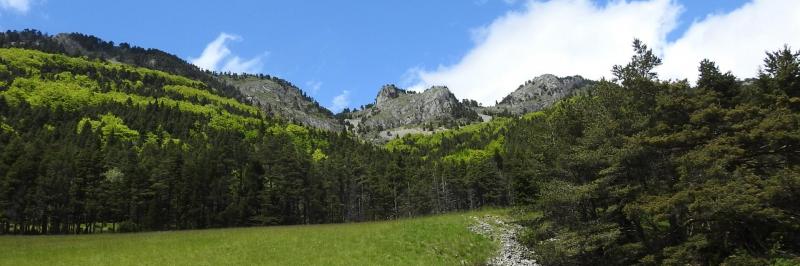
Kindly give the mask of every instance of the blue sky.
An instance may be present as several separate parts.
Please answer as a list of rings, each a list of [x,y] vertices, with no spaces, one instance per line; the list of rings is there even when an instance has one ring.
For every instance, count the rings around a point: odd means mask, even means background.
[[[524,0],[467,0],[435,1],[419,0],[387,1],[109,1],[0,0],[0,29],[34,28],[49,33],[82,32],[116,42],[126,42],[143,47],[161,49],[189,60],[199,58],[208,45],[224,33],[229,35],[221,45],[229,52],[215,67],[222,70],[231,59],[230,67],[280,76],[299,86],[326,106],[333,108],[354,107],[371,102],[380,86],[388,82],[419,89],[435,83],[447,83],[459,97],[478,97],[480,102],[489,103],[514,88],[479,88],[484,91],[499,91],[478,93],[475,88],[453,88],[458,84],[473,84],[468,71],[458,72],[473,57],[494,57],[490,55],[481,56],[481,47],[496,42],[517,18],[533,20],[547,10],[559,10],[557,4],[572,10],[583,8],[602,19],[602,14],[616,14],[608,6],[620,6],[620,10],[648,9],[624,1],[600,2],[574,0],[532,3]],[[664,15],[672,24],[668,26],[653,26],[653,32],[668,28],[663,46],[666,54],[670,50],[669,43],[678,42],[693,23],[707,18],[709,14],[721,16],[738,9],[750,1],[740,0],[719,0],[685,1],[651,0],[653,10],[662,8],[675,11]],[[507,79],[507,84],[518,84],[539,74],[532,69]],[[528,67],[514,62],[488,62],[487,66],[505,66],[515,69]],[[597,78],[591,72],[578,69],[572,73]],[[536,28],[520,31],[536,36]],[[615,56],[624,63],[627,56]],[[574,49],[582,49],[577,43]]]

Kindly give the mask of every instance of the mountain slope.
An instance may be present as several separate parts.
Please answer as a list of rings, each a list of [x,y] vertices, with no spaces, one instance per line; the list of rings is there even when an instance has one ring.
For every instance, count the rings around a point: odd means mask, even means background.
[[[544,74],[526,82],[520,86],[496,105],[482,109],[482,113],[497,115],[502,114],[518,116],[527,113],[536,111],[549,106],[561,99],[568,97],[572,95],[586,86],[592,84],[591,80],[587,80],[580,76],[574,76],[560,77],[550,74]]]
[[[406,171],[428,175],[424,160],[417,158],[400,158],[387,150],[356,138],[352,134],[322,131],[273,119],[258,108],[221,94],[207,83],[157,70],[111,61],[17,48],[0,48],[0,234],[83,234],[110,230],[120,232],[285,224],[325,223],[376,220],[471,209],[503,202],[499,200],[474,200],[490,192],[449,194],[444,202],[428,194],[435,185],[428,180],[397,174]],[[474,186],[476,181],[454,179],[448,189],[462,191]],[[449,102],[454,101],[453,95],[446,93]]]
[[[0,33],[0,48],[21,48],[32,49],[50,53],[64,54],[71,56],[85,56],[91,59],[107,60],[166,72],[172,74],[187,77],[205,83],[209,90],[227,97],[243,101],[244,99],[237,89],[220,83],[209,71],[205,71],[176,56],[157,49],[147,49],[125,43],[116,44],[112,42],[103,40],[97,37],[80,33],[63,33],[55,35],[48,35],[36,30],[25,30],[21,31],[8,31]]]
[[[491,120],[493,116],[518,116],[545,108],[564,98],[569,97],[594,83],[579,76],[559,77],[549,74],[545,74],[531,80],[520,86],[495,106],[485,107],[480,106],[477,102],[467,99],[460,101],[451,93],[447,87],[435,86],[419,93],[400,89],[393,85],[385,85],[379,90],[374,103],[366,106],[361,110],[348,111],[338,116],[345,118],[348,128],[363,137],[377,142],[381,142],[408,134],[419,133],[428,134],[438,130],[452,128],[456,126]]]
[[[371,146],[343,136],[327,134],[296,125],[273,120],[257,108],[213,92],[206,83],[156,70],[117,63],[16,48],[1,48],[0,53],[0,233],[32,234],[94,232],[96,223],[112,223],[120,231],[180,229],[279,223],[289,224],[325,220],[305,216],[295,209],[282,209],[270,204],[277,201],[297,205],[312,188],[284,181],[306,178],[312,162],[339,157],[333,153],[351,148],[368,154]],[[278,192],[259,201],[265,182]],[[322,187],[322,179],[315,179],[314,187]],[[263,169],[270,169],[268,177]]]
[[[55,35],[48,35],[35,30],[25,30],[23,31],[8,31],[0,34],[0,47],[12,47],[34,49],[50,53],[56,53],[74,56],[84,56],[94,59],[108,60],[162,71],[176,75],[184,76],[202,82],[208,85],[203,89],[232,98],[244,103],[259,103],[265,110],[282,118],[313,127],[331,131],[341,131],[343,126],[335,120],[329,111],[321,107],[310,98],[305,96],[299,89],[283,80],[273,77],[255,81],[256,76],[246,75],[249,79],[234,79],[230,76],[203,70],[176,56],[157,49],[147,49],[124,43],[117,44],[89,35],[78,33],[63,33]],[[258,87],[269,88],[263,90]]]
[[[342,123],[334,117],[332,112],[325,108],[319,105],[317,101],[307,95],[297,87],[286,81],[278,78],[269,76],[245,75],[231,74],[233,75],[217,75],[223,82],[236,88],[243,94],[246,100],[260,107],[269,114],[277,116],[293,122],[328,131],[341,131],[345,128]]]
[[[476,112],[467,107],[454,96],[447,87],[436,86],[419,93],[400,89],[393,85],[385,85],[379,91],[374,104],[368,105],[364,109],[342,114],[350,125],[350,128],[361,135],[373,140],[390,139],[396,136],[398,132],[406,133],[420,131],[426,128],[430,130],[441,127],[449,127],[471,123],[480,120]],[[407,129],[412,131],[405,131],[400,129]]]
[[[426,132],[439,128],[445,128],[487,120],[496,115],[515,116],[541,109],[592,83],[578,76],[560,78],[552,75],[543,75],[525,83],[495,106],[483,107],[458,101],[446,87],[434,87],[419,94],[402,90],[391,85],[380,89],[375,103],[362,110],[338,115],[347,119],[347,123],[333,116],[330,112],[289,82],[271,76],[240,75],[240,76],[220,74],[203,70],[176,56],[156,49],[147,49],[124,43],[118,44],[80,33],[67,33],[48,35],[34,30],[0,32],[0,47],[16,47],[34,49],[46,52],[80,56],[123,63],[157,70],[194,79],[207,84],[203,89],[250,104],[258,105],[266,112],[280,118],[327,131],[341,131],[347,127],[366,139],[381,141],[394,138],[399,134]]]

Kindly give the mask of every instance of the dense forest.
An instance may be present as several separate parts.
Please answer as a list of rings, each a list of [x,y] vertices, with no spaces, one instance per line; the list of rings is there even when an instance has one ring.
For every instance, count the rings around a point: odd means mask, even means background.
[[[787,47],[767,54],[758,77],[743,80],[724,72],[708,59],[699,63],[699,80],[660,80],[654,70],[661,61],[640,41],[634,41],[635,54],[627,65],[613,66],[614,79],[595,82],[591,87],[544,110],[426,135],[408,135],[378,147],[346,133],[324,132],[274,119],[216,84],[169,68],[159,69],[92,56],[76,57],[62,48],[14,42],[5,37],[0,54],[0,234],[71,234],[378,220],[495,206],[516,206],[526,228],[522,238],[543,265],[627,265],[631,264],[754,265],[800,263],[800,106],[800,53]]]
[[[323,132],[271,119],[257,108],[217,94],[204,83],[159,71],[116,63],[15,48],[0,49],[0,125],[2,129],[0,163],[0,233],[13,234],[89,233],[93,232],[185,229],[236,226],[340,222],[384,219],[480,207],[487,204],[500,204],[499,200],[483,195],[491,192],[471,190],[477,185],[467,181],[452,184],[454,195],[440,196],[439,186],[428,179],[429,172],[423,172],[423,160],[403,157],[344,133]]]
[[[534,200],[528,206],[537,213],[528,222],[526,241],[536,251],[543,265],[593,264],[598,265],[662,264],[673,265],[796,265],[800,258],[800,147],[800,54],[787,47],[768,54],[758,78],[741,81],[731,74],[722,72],[713,62],[706,60],[699,63],[699,78],[693,87],[686,80],[660,81],[653,70],[662,61],[638,40],[634,46],[636,52],[629,64],[613,68],[614,80],[601,82],[585,94],[566,100],[543,112],[530,114],[509,127],[506,135],[505,172],[514,180],[525,181],[517,186]]]
[[[389,142],[387,149],[436,162],[440,175],[429,175],[445,184],[448,174],[472,180],[490,204],[511,204],[521,209],[527,231],[522,237],[543,265],[719,265],[796,265],[800,262],[800,165],[800,53],[787,47],[767,54],[760,74],[756,78],[743,80],[722,71],[710,60],[699,63],[699,78],[693,87],[687,80],[660,80],[654,70],[662,62],[643,43],[635,41],[635,54],[627,65],[613,67],[614,79],[597,82],[589,89],[550,108],[515,118],[505,118],[426,136],[409,136]]]

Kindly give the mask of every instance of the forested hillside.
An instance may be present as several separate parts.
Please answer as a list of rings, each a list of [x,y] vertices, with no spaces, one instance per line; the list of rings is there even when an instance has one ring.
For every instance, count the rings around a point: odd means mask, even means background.
[[[383,219],[482,206],[482,200],[469,206],[438,203],[437,184],[431,183],[419,159],[401,157],[346,134],[323,132],[272,120],[255,107],[215,94],[205,83],[158,71],[116,63],[14,48],[0,50],[0,115],[2,156],[0,162],[0,227],[1,233],[82,233],[106,230],[128,231],[178,229],[275,224],[321,223]],[[480,198],[483,194],[463,192],[461,198],[447,197],[455,202],[467,202],[467,197]]]
[[[225,74],[216,74],[217,78],[227,85],[230,85],[236,88],[245,96],[245,100],[259,107],[268,115],[299,124],[328,131],[343,131],[344,127],[340,121],[336,119],[331,111],[323,107],[315,100],[309,96],[303,91],[288,81],[272,76],[260,74],[249,74],[227,73]]]
[[[711,61],[700,62],[698,81],[660,80],[654,70],[661,62],[641,41],[634,42],[635,55],[627,65],[613,67],[614,79],[594,82],[544,110],[424,135],[408,135],[378,146],[346,132],[320,131],[273,118],[224,85],[195,70],[185,73],[171,67],[149,67],[138,60],[128,61],[113,58],[137,58],[116,48],[80,51],[93,56],[76,57],[60,43],[37,42],[36,31],[24,37],[6,33],[0,41],[0,49],[0,234],[47,234],[143,231],[261,225],[324,223],[388,219],[493,206],[516,206],[525,213],[523,242],[532,248],[543,265],[715,264],[752,265],[800,263],[800,90],[800,53],[787,48],[767,53],[760,75],[746,80],[722,71]]]
[[[699,64],[700,77],[694,87],[686,81],[662,81],[653,70],[661,62],[645,45],[637,41],[634,46],[636,54],[628,65],[613,67],[614,80],[599,82],[589,89],[550,108],[515,119],[503,120],[430,136],[411,136],[389,143],[388,148],[439,159],[441,165],[454,165],[445,171],[460,176],[490,176],[487,189],[509,187],[507,200],[531,212],[525,223],[528,229],[523,238],[543,265],[718,265],[795,265],[800,262],[800,155],[800,53],[786,48],[766,54],[762,71],[757,78],[743,81],[728,73],[721,72],[713,62],[706,60]]]
[[[195,66],[176,56],[157,49],[147,49],[126,43],[116,44],[110,41],[105,41],[94,36],[80,33],[62,33],[54,36],[46,34],[36,30],[28,29],[20,31],[8,31],[0,33],[0,47],[7,48],[22,48],[39,50],[44,52],[86,57],[92,59],[108,60],[148,68],[186,77],[206,83],[210,89],[224,96],[244,101],[244,96],[235,88],[225,84],[216,79],[212,72],[202,70]]]
[[[645,45],[635,42],[636,54],[627,66],[614,66],[615,82],[602,82],[586,95],[575,97],[529,119],[519,120],[519,126],[509,130],[508,142],[520,144],[507,147],[509,158],[527,158],[527,177],[535,183],[530,193],[536,195],[534,206],[542,215],[531,221],[528,240],[546,265],[598,264],[739,265],[765,265],[782,261],[786,265],[799,263],[800,246],[800,149],[800,53],[786,48],[767,54],[758,78],[741,81],[729,73],[721,72],[712,61],[705,60],[699,63],[699,78],[693,87],[685,81],[659,81],[653,69],[661,63]],[[779,258],[794,258],[792,262]]]

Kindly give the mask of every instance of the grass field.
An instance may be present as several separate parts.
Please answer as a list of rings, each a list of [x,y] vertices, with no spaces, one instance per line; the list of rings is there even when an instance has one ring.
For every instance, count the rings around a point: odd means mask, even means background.
[[[477,216],[483,213],[469,212],[402,220],[379,222],[323,225],[262,227],[125,234],[111,234],[55,236],[0,236],[0,265],[478,265],[493,255],[496,249],[496,244],[485,238],[469,232],[467,228],[472,221],[469,216]]]

